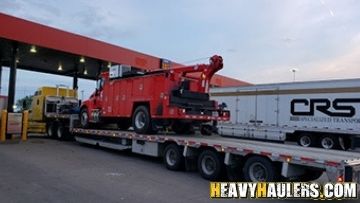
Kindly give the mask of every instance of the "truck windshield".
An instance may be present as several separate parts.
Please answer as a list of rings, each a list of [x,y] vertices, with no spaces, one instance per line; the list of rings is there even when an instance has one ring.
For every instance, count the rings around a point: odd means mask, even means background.
[[[99,90],[101,90],[103,86],[104,82],[104,79],[103,78],[99,78],[101,79],[97,80],[96,88]]]

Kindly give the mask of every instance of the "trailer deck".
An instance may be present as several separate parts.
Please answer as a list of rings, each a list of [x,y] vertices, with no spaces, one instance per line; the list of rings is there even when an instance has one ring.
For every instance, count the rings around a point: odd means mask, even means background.
[[[184,136],[172,134],[152,135],[145,135],[137,134],[131,131],[106,130],[88,129],[74,128],[70,131],[75,135],[75,139],[80,142],[84,142],[90,144],[99,145],[105,147],[121,149],[130,149],[132,145],[122,145],[117,139],[137,140],[155,143],[160,143],[173,142],[180,146],[184,147],[183,155],[186,157],[190,155],[192,149],[207,148],[211,148],[219,152],[225,154],[224,165],[230,165],[234,155],[245,156],[257,155],[269,158],[270,160],[282,163],[288,168],[290,166],[296,166],[316,168],[326,171],[330,180],[337,181],[339,176],[349,176],[349,174],[345,174],[345,167],[354,167],[351,175],[352,181],[360,182],[360,153],[356,152],[333,150],[326,150],[318,148],[306,148],[298,146],[252,140],[247,140],[222,137],[218,135],[207,136],[197,135],[184,135]]]
[[[287,145],[276,143],[266,142],[254,140],[250,140],[231,138],[222,137],[218,135],[204,136],[198,134],[181,136],[173,134],[157,135],[145,135],[137,134],[131,131],[104,130],[86,129],[76,128],[71,131],[81,136],[86,139],[86,135],[98,135],[107,136],[113,138],[123,138],[163,143],[167,141],[173,141],[180,145],[192,147],[211,146],[219,151],[228,152],[239,154],[245,154],[252,153],[270,156],[278,156],[284,158],[289,158],[293,160],[299,160],[313,162],[326,163],[330,165],[334,165],[357,160],[360,165],[360,153],[356,152],[336,150],[326,150],[318,148],[308,148],[304,149],[304,147],[293,145]]]

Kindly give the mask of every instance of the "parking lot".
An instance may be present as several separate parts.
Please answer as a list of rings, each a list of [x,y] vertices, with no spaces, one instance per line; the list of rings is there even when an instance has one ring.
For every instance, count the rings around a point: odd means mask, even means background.
[[[45,138],[37,137],[20,144],[9,142],[0,145],[0,198],[1,202],[94,202],[117,202],[121,201],[142,202],[186,202],[193,201],[204,202],[209,201],[209,182],[203,179],[195,172],[176,172],[167,170],[163,165],[161,160],[137,155],[127,152],[122,152],[97,148],[72,142],[63,142]]]
[[[151,200],[151,202],[175,202],[208,200],[208,182],[199,177],[197,173],[188,173],[168,171],[163,166],[160,160],[147,157],[137,156],[130,153],[106,150],[80,145],[74,142],[62,142],[54,140],[41,138],[32,138],[25,143],[17,144],[8,143],[0,145],[0,198],[1,202],[93,202],[118,202],[122,200],[134,202],[143,202]]]

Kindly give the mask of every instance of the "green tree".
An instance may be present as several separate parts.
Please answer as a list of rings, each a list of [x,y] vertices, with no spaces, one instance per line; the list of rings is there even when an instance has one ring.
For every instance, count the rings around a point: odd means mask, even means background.
[[[33,96],[26,96],[16,101],[16,103],[17,107],[21,110],[28,110],[30,107],[32,102]]]

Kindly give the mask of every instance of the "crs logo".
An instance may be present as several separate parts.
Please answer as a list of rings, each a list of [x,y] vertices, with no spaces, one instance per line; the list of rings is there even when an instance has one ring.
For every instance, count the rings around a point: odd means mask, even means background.
[[[356,110],[354,106],[350,104],[359,103],[360,103],[360,98],[337,98],[332,101],[328,99],[322,98],[320,99],[293,99],[291,102],[291,114],[295,116],[313,116],[315,112],[315,110],[323,113],[329,116],[334,117],[352,117],[356,114]],[[304,109],[305,106],[307,110],[298,110],[300,106]],[[334,111],[330,110],[331,106]]]

